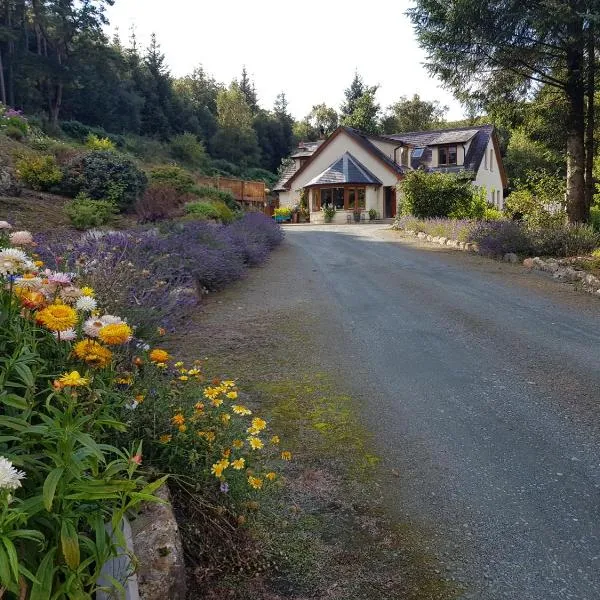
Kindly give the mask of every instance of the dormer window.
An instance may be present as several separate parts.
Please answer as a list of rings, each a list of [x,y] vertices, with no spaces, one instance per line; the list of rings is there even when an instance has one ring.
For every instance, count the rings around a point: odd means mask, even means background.
[[[457,165],[457,145],[449,145],[447,146],[440,146],[438,149],[438,165],[442,166]]]

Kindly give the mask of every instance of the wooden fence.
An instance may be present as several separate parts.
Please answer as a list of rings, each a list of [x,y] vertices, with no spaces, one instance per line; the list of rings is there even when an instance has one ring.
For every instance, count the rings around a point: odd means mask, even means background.
[[[217,176],[211,177],[197,176],[196,180],[199,185],[210,186],[222,190],[231,192],[237,201],[248,205],[254,208],[263,208],[266,200],[266,189],[263,181],[248,181]]]

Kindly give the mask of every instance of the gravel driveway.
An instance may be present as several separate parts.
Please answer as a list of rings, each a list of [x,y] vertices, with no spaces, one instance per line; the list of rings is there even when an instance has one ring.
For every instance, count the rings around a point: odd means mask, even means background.
[[[432,542],[449,576],[466,584],[465,598],[492,599],[600,599],[600,521],[599,517],[600,449],[598,442],[600,375],[598,364],[600,303],[546,277],[527,273],[521,266],[507,265],[453,251],[423,247],[379,226],[290,226],[285,231],[298,267],[289,276],[291,286],[314,290],[315,319],[327,332],[322,351],[337,367],[340,379],[351,385],[363,408],[363,417],[376,437],[386,468],[398,470],[402,475],[384,485],[389,504],[401,517],[435,532]]]

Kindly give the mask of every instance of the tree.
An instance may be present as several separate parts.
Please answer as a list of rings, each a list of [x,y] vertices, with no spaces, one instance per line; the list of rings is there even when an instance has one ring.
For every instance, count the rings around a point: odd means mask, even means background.
[[[403,96],[395,103],[388,108],[388,113],[382,121],[382,131],[389,134],[402,132],[421,131],[434,129],[443,125],[448,107],[435,100],[431,101],[422,100],[416,93],[412,98]]]
[[[379,86],[369,86],[365,84],[361,76],[356,71],[353,80],[349,88],[345,89],[345,101],[341,107],[340,111],[341,117],[341,124],[359,129],[368,133],[377,133],[379,130],[379,119],[380,107],[375,100],[375,95]]]
[[[457,0],[449,4],[433,0],[416,0],[416,6],[408,11],[421,45],[427,52],[427,67],[461,98],[476,99],[483,107],[491,102],[512,101],[529,97],[544,84],[560,91],[566,102],[567,198],[567,212],[571,222],[584,222],[588,220],[593,182],[589,159],[593,158],[594,141],[586,122],[593,121],[595,55],[593,22],[598,18],[599,4],[597,0],[534,0],[524,3],[520,0],[500,2],[473,0]]]
[[[244,97],[252,113],[255,114],[258,109],[258,105],[257,96],[254,83],[251,80],[248,74],[247,70],[245,66],[243,67],[240,80],[238,86]]]
[[[222,89],[218,94],[216,99],[218,120],[219,125],[224,128],[238,128],[240,129],[252,127],[252,113],[243,93],[238,84],[232,82],[228,89]]]

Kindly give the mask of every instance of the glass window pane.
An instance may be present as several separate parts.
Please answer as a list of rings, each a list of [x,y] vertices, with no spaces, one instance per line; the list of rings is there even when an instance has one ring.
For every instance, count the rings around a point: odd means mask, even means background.
[[[333,190],[330,188],[323,188],[325,189],[321,189],[321,205],[324,206],[332,204],[332,199],[333,201],[332,194]]]
[[[457,164],[457,148],[458,147],[454,146],[448,148],[448,164]]]
[[[313,189],[312,192],[312,196],[313,200],[312,205],[312,211],[316,211],[320,210],[320,190],[318,189]]]
[[[439,157],[439,164],[447,164],[447,150],[445,147],[441,147],[438,149]]]
[[[353,210],[355,207],[355,200],[356,196],[355,189],[351,187],[348,191],[348,206],[349,210]]]
[[[356,191],[358,191],[358,207],[362,209],[364,209],[366,205],[366,189],[364,188],[360,188]]]
[[[333,201],[335,206],[337,210],[344,210],[344,188],[333,188]]]

